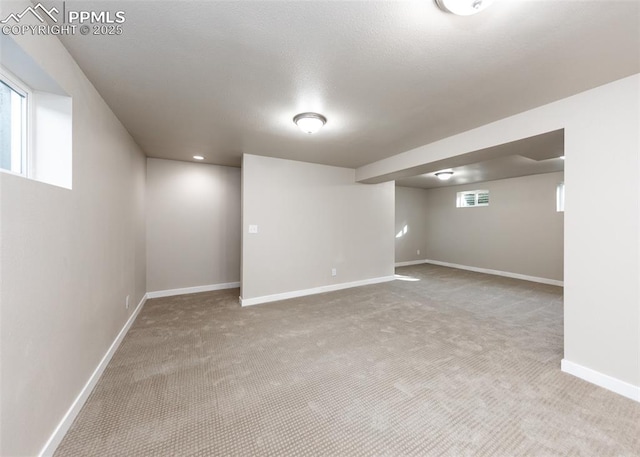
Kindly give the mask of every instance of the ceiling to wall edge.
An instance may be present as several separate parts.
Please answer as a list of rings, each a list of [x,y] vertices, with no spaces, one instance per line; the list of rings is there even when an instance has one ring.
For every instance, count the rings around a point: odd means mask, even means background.
[[[363,184],[374,184],[392,181],[402,181],[398,185],[405,185],[411,187],[423,187],[428,188],[437,186],[429,186],[402,183],[403,178],[415,177],[421,175],[433,174],[439,170],[448,169],[460,170],[472,165],[486,169],[484,175],[491,174],[491,167],[495,165],[497,159],[518,156],[532,160],[532,164],[564,155],[564,129],[558,129],[496,145],[466,152],[440,160],[429,162],[372,178],[358,181]],[[501,174],[489,179],[477,179],[460,182],[455,179],[447,182],[439,182],[437,187],[442,187],[526,176],[563,171],[563,168],[544,169],[526,168],[516,170],[512,170],[506,174]]]
[[[430,162],[361,180],[357,181],[364,184],[374,184],[403,179],[436,172],[443,169],[452,169],[485,162],[510,156],[522,156],[537,162],[548,159],[557,158],[564,155],[564,129],[555,129],[547,132],[484,148],[460,153],[443,159]],[[511,176],[504,176],[504,178],[531,175],[558,171],[562,170],[554,170],[539,172],[515,173]],[[459,185],[454,180],[440,185]],[[400,156],[402,153],[389,158]]]

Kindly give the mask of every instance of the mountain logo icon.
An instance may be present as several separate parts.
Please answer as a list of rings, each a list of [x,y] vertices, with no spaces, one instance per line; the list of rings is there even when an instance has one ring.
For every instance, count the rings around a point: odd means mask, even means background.
[[[18,14],[12,13],[5,19],[0,21],[0,23],[5,24],[12,20],[13,20],[18,24],[22,18],[29,13],[33,14],[41,23],[45,22],[47,17],[57,24],[58,20],[54,15],[59,13],[59,9],[53,7],[48,11],[40,2],[34,6],[28,6],[25,10]]]

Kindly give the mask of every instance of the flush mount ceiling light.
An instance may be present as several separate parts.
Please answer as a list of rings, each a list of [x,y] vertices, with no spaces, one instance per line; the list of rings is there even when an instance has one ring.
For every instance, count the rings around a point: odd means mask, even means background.
[[[446,181],[450,179],[453,175],[454,174],[453,171],[439,171],[441,172],[436,172],[435,175],[439,179],[443,181]]]
[[[294,116],[293,121],[303,132],[310,134],[315,133],[321,129],[328,120],[322,115],[317,113],[309,112],[305,113],[301,113]]]
[[[446,12],[462,16],[467,16],[475,14],[489,7],[493,2],[493,0],[435,0],[435,1],[439,8]]]
[[[195,155],[194,154],[193,159],[198,160],[204,160],[204,157],[199,155]]]

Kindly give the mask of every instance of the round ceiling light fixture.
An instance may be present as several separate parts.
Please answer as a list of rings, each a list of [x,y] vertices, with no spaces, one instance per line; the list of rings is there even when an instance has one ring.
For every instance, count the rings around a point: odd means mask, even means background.
[[[480,12],[489,7],[493,2],[493,0],[435,0],[435,1],[439,8],[446,12],[462,16],[469,16]]]
[[[440,171],[435,173],[435,176],[442,181],[446,181],[450,179],[453,176],[454,172],[452,171]]]
[[[308,134],[312,134],[317,132],[326,124],[327,120],[323,115],[317,113],[309,112],[304,112],[306,113],[301,113],[294,116],[293,121],[302,131]]]

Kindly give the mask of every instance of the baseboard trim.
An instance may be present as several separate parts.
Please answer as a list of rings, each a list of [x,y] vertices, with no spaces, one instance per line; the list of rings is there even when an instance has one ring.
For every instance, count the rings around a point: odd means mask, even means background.
[[[566,359],[562,359],[561,364],[561,370],[566,373],[570,374],[588,382],[618,394],[640,403],[640,386],[635,386],[626,382],[570,361]]]
[[[421,260],[405,261],[401,262],[397,262],[395,263],[395,267],[400,267],[416,265],[421,264],[425,264],[426,262],[427,261],[423,259]]]
[[[340,290],[349,288],[375,284],[392,281],[395,279],[395,276],[384,276],[386,277],[381,277],[344,283],[323,286],[295,291],[244,299],[240,296],[240,302],[241,306],[249,306],[276,301],[305,296],[328,292]]]
[[[469,266],[434,260],[426,259],[425,258],[424,263],[448,267],[460,269],[482,273],[523,280],[545,284],[563,287],[564,285],[563,281],[550,279],[503,271]]]
[[[59,445],[87,400],[114,354],[146,302],[147,298],[147,294],[145,294],[103,357],[85,385],[80,392],[64,416],[39,454],[40,457],[48,457],[53,455]]]
[[[240,287],[240,282],[232,282],[230,283],[224,283],[200,286],[182,288],[147,292],[147,298],[159,298],[180,295],[211,291],[227,289]]]

